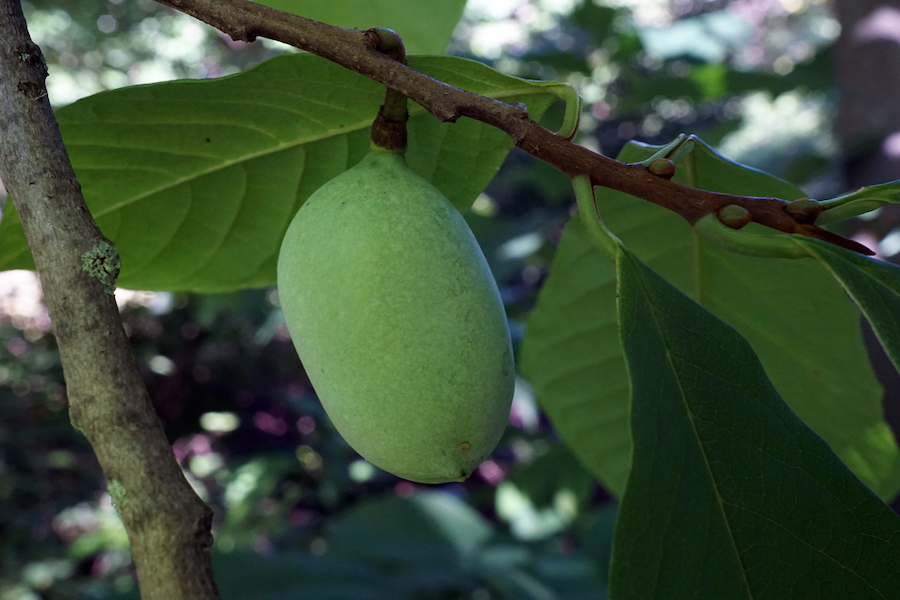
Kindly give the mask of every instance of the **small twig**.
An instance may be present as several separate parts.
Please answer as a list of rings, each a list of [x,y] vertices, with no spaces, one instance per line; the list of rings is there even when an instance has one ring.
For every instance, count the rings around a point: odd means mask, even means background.
[[[799,223],[785,211],[786,201],[769,197],[748,197],[700,190],[656,176],[643,165],[622,163],[593,152],[547,130],[529,118],[525,106],[505,103],[452,87],[397,62],[366,45],[364,32],[340,28],[283,12],[245,0],[156,0],[163,4],[195,17],[237,40],[252,41],[259,37],[274,39],[318,55],[394,89],[421,105],[442,122],[452,122],[463,116],[481,121],[505,131],[519,148],[553,166],[570,177],[587,174],[594,185],[615,189],[652,202],[679,214],[692,225],[705,215],[714,213],[728,205],[743,206],[752,215],[752,221],[779,231],[816,237],[859,252],[871,253],[863,246],[813,225]]]
[[[104,238],[88,211],[64,147],[43,83],[48,73],[39,48],[30,40],[19,0],[0,0],[0,173],[18,213],[41,280],[63,366],[72,424],[89,439],[107,480],[109,490],[129,537],[143,600],[212,600],[218,598],[209,556],[212,511],[194,494],[174,456],[139,373],[111,291],[118,269],[118,255],[113,244]]]

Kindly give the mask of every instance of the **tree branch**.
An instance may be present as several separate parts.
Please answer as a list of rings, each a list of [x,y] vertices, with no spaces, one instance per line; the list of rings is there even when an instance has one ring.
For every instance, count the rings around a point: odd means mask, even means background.
[[[453,122],[463,115],[497,127],[507,133],[518,147],[549,164],[571,177],[588,173],[593,184],[621,191],[652,202],[679,214],[692,225],[705,215],[717,212],[726,206],[735,205],[747,208],[754,222],[784,232],[811,236],[860,252],[871,254],[864,246],[808,223],[801,223],[785,211],[786,202],[782,199],[738,196],[701,190],[656,176],[642,164],[625,164],[593,152],[551,132],[529,118],[524,106],[505,103],[455,88],[416,71],[374,50],[364,42],[365,32],[340,28],[280,11],[246,0],[156,0],[160,3],[192,16],[220,30],[236,40],[252,42],[259,36],[283,42],[325,58],[401,92],[424,107],[442,122]]]
[[[209,553],[212,512],[191,489],[174,457],[137,368],[111,290],[119,265],[115,248],[102,235],[88,211],[64,147],[47,96],[45,81],[47,70],[40,50],[30,39],[19,0],[0,0],[0,174],[19,214],[40,277],[64,368],[72,424],[88,438],[103,470],[114,503],[128,533],[144,600],[211,600],[219,597],[212,575]]]

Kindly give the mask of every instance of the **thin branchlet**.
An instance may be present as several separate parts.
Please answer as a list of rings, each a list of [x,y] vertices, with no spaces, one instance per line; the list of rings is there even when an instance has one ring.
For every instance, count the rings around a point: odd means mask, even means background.
[[[786,202],[779,198],[742,196],[701,190],[659,177],[640,164],[626,164],[591,151],[549,131],[530,119],[523,105],[506,103],[459,89],[420,73],[374,49],[363,31],[344,29],[273,9],[247,0],[156,0],[160,3],[195,17],[236,39],[245,40],[252,35],[280,41],[320,56],[381,83],[420,104],[441,122],[453,122],[462,117],[469,117],[497,127],[507,133],[518,147],[572,177],[587,174],[594,185],[621,191],[657,204],[680,215],[692,225],[707,214],[714,214],[726,206],[735,205],[746,209],[754,222],[779,231],[816,237],[859,252],[872,253],[864,246],[808,223],[799,223],[785,208]]]

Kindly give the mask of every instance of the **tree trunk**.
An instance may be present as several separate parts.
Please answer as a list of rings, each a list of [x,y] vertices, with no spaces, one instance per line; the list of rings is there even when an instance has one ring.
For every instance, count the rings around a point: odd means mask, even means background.
[[[59,132],[45,86],[47,68],[40,50],[30,39],[19,0],[0,0],[0,173],[15,205],[39,274],[59,350],[66,382],[71,423],[90,441],[107,480],[110,495],[127,531],[144,600],[218,600],[210,559],[212,510],[201,501],[187,482],[173,454],[141,378],[112,293],[120,265],[116,247],[103,237],[87,208]]]

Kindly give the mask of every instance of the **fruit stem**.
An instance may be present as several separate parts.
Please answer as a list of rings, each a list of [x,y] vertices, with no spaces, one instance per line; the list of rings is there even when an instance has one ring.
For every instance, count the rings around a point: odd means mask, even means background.
[[[402,93],[391,88],[387,88],[384,102],[372,126],[371,135],[372,144],[379,148],[400,153],[404,152],[407,146],[407,132],[406,125],[408,120],[407,97]],[[366,31],[365,41],[369,48],[382,53],[400,63],[406,64],[406,52],[401,38],[395,31],[385,28],[373,28]]]

